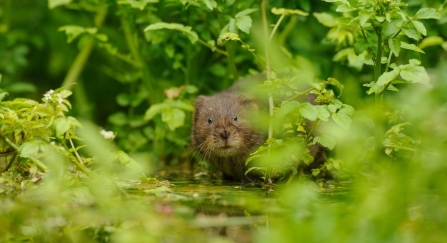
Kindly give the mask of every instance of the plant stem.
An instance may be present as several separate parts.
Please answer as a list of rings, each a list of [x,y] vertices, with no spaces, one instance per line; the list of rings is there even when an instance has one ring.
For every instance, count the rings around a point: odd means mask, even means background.
[[[379,152],[382,146],[383,137],[382,116],[382,103],[381,94],[375,94],[375,133],[376,151]],[[382,48],[382,29],[378,27],[375,26],[373,21],[371,21],[375,31],[378,39],[377,44],[377,57],[376,62],[374,68],[374,80],[377,82],[382,73],[381,70]]]
[[[266,12],[266,4],[265,0],[262,0],[261,3],[262,18],[263,22],[264,36],[264,46],[266,67],[267,75],[266,73],[267,79],[268,80],[272,79],[271,78],[271,68],[270,64],[269,47],[269,41],[268,26]],[[269,92],[268,96],[269,96],[268,100],[269,104],[269,122],[268,139],[274,138],[273,137],[273,113],[274,107],[273,98],[271,92]],[[264,177],[264,182],[267,182],[268,180],[271,176],[271,170],[272,170],[271,166],[268,166],[266,172],[265,179]],[[270,148],[268,152],[270,153]]]
[[[70,89],[71,87],[76,81],[83,70],[86,63],[90,55],[94,45],[95,40],[92,36],[91,38],[87,40],[82,47],[81,51],[79,52],[69,70],[62,84],[62,87],[66,87],[66,89]],[[95,17],[95,27],[98,28],[101,26],[107,14],[107,8],[104,7],[99,10]]]
[[[225,51],[219,49],[215,47],[200,39],[198,39],[198,42],[205,46],[209,48],[213,51],[217,51],[216,52],[226,56],[228,56],[228,53]]]
[[[142,75],[142,80],[143,84],[149,95],[148,100],[150,104],[154,104],[160,102],[162,99],[161,92],[158,91],[158,86],[155,81],[150,72],[141,54],[140,55],[141,51],[138,45],[138,39],[136,35],[132,30],[130,23],[128,14],[122,14],[121,19],[122,26],[125,36],[126,42],[131,53],[135,61],[142,72],[143,76]]]
[[[285,14],[283,13],[275,25],[269,37],[269,42],[271,41],[278,27],[284,18],[285,16]]]
[[[81,158],[77,152],[76,147],[75,147],[73,142],[71,138],[69,136],[70,145],[71,145],[76,158],[74,161],[74,164],[82,171],[87,175],[91,175],[93,173],[86,167],[85,167]]]

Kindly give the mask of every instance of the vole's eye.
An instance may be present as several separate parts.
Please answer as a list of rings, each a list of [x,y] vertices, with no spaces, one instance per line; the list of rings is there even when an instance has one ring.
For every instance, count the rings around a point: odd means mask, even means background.
[[[237,121],[237,116],[235,115],[233,115],[233,121]]]
[[[213,119],[211,118],[208,119],[208,124],[212,124],[213,123]]]

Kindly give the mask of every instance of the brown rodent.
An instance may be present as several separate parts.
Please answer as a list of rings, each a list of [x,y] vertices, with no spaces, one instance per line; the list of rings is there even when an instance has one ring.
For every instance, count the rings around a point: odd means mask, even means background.
[[[246,180],[245,171],[246,171],[245,162],[249,155],[256,147],[264,142],[264,137],[252,126],[248,120],[252,112],[257,112],[258,107],[255,102],[241,94],[234,92],[230,90],[207,97],[203,96],[199,96],[196,101],[193,121],[192,138],[193,145],[195,149],[199,154],[210,162],[213,166],[221,171],[224,179],[242,181]]]
[[[211,163],[213,167],[221,171],[224,180],[243,181],[259,178],[259,175],[245,175],[247,168],[245,165],[246,160],[252,152],[265,141],[265,137],[260,131],[267,130],[256,126],[259,121],[253,122],[253,118],[260,112],[260,106],[263,112],[268,105],[263,103],[255,98],[254,91],[249,95],[246,91],[257,86],[256,82],[262,80],[263,74],[240,80],[227,90],[208,97],[204,96],[199,96],[196,100],[193,120],[192,139],[194,150]],[[310,172],[310,169],[319,167],[323,162],[323,155],[324,149],[318,144],[309,147],[311,155],[314,157],[314,162],[309,166],[304,166],[304,170]],[[310,102],[315,98],[307,97]]]

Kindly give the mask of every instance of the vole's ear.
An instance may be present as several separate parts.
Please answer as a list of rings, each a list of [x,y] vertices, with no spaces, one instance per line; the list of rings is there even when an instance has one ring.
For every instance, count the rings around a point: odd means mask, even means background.
[[[246,97],[244,96],[240,96],[240,102],[243,107],[247,107],[252,108],[256,110],[260,109],[259,108],[255,101],[254,100]]]
[[[208,97],[201,95],[197,97],[195,101],[195,106],[196,108],[204,105],[205,103],[206,105],[206,99],[207,101]]]

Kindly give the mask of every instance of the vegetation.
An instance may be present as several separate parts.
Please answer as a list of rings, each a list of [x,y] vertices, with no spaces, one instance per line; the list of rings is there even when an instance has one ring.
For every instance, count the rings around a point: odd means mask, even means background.
[[[0,242],[9,242],[159,242],[182,242],[186,239],[196,242],[296,242],[298,238],[306,242],[442,242],[446,239],[447,218],[446,163],[446,101],[447,1],[437,0],[346,0],[300,1],[132,0],[76,0],[21,1],[6,0],[0,6]],[[238,79],[262,72],[268,77],[257,85],[269,91],[261,94],[268,107],[268,114],[260,120],[269,139],[247,160],[250,170],[260,170],[264,179],[263,185],[222,183],[188,147],[194,99],[198,94],[211,94],[225,89]],[[317,143],[330,151],[323,164],[308,175],[303,174],[303,168],[314,160],[308,147]],[[335,176],[332,180],[317,178],[328,170]]]

